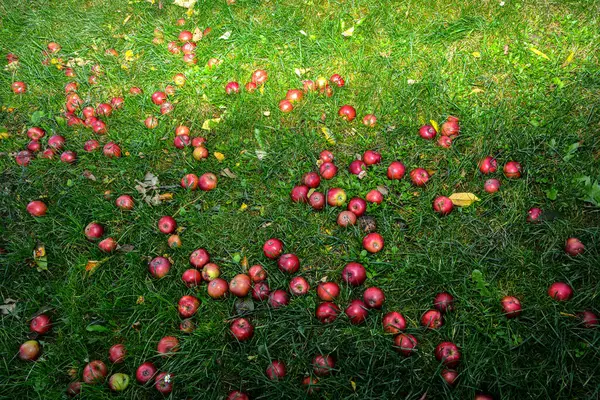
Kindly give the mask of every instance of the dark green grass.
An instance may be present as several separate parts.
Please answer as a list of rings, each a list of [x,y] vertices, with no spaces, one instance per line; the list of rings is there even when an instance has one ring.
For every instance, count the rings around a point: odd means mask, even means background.
[[[166,51],[166,45],[152,46],[153,29],[161,28],[168,43],[182,29],[173,25],[185,10],[167,3],[162,10],[146,1],[35,2],[0,2],[0,53],[15,52],[21,59],[18,72],[0,72],[0,126],[6,127],[11,137],[0,141],[0,233],[1,297],[17,300],[16,312],[0,317],[0,398],[62,398],[73,366],[80,374],[87,360],[106,359],[111,344],[125,342],[130,354],[125,363],[110,370],[134,375],[137,366],[148,359],[175,375],[173,398],[223,398],[229,390],[244,389],[254,398],[305,398],[301,382],[315,353],[332,353],[337,360],[336,372],[320,382],[321,391],[312,397],[370,399],[393,398],[470,398],[480,389],[502,399],[597,398],[600,394],[600,330],[584,330],[572,315],[587,308],[600,313],[599,208],[584,202],[576,176],[600,177],[598,4],[591,2],[476,2],[275,2],[241,1],[230,7],[224,1],[200,3],[184,28],[212,26],[212,33],[197,45],[198,66],[190,68]],[[341,268],[349,261],[361,261],[369,270],[368,284],[382,287],[388,297],[384,309],[402,311],[419,343],[418,354],[405,360],[392,349],[392,337],[381,333],[381,312],[371,312],[364,326],[351,326],[343,315],[332,325],[321,326],[313,316],[317,300],[314,292],[277,311],[257,302],[251,317],[257,331],[250,342],[238,345],[228,334],[228,321],[236,315],[233,298],[218,302],[208,299],[205,287],[186,289],[179,279],[192,249],[206,247],[228,280],[242,271],[241,258],[267,267],[271,289],[286,288],[289,279],[261,254],[262,242],[273,236],[284,239],[287,251],[296,253],[313,288],[322,277],[339,281]],[[337,209],[318,212],[289,202],[289,191],[305,171],[314,170],[318,153],[326,147],[334,151],[341,172],[320,189],[340,186],[351,196],[361,196],[381,184],[391,189],[382,206],[368,206],[387,247],[375,256],[361,252],[362,231],[336,226]],[[114,160],[81,151],[85,141],[96,136],[88,130],[63,127],[56,119],[64,105],[64,85],[71,80],[53,66],[41,66],[41,52],[50,40],[62,44],[62,58],[79,57],[101,64],[106,73],[95,88],[86,84],[91,65],[76,68],[80,96],[94,105],[122,93],[126,107],[108,119],[109,133],[100,142],[115,141],[131,155]],[[39,126],[67,137],[67,148],[80,154],[76,165],[38,159],[27,168],[18,167],[9,155],[23,148],[34,111],[43,112]],[[342,73],[348,84],[329,99],[309,95],[291,114],[281,116],[276,105],[289,88],[302,86],[293,69],[310,68],[306,78]],[[526,167],[522,180],[502,180],[502,190],[493,197],[484,193],[476,162],[489,153],[497,156],[500,164],[515,158]],[[41,338],[44,356],[34,364],[17,359],[18,346],[27,339],[29,318],[43,310],[51,313],[56,324],[51,334]],[[182,123],[208,138],[208,149],[225,154],[225,161],[194,162],[190,150],[176,151],[171,143],[174,128]],[[441,123],[449,113],[461,117],[462,133],[449,151],[417,137],[418,126],[432,118]],[[149,97],[181,71],[189,80],[175,96],[175,109],[151,132],[141,122],[158,111]],[[463,353],[458,387],[451,389],[442,382],[432,349],[445,339],[457,342]],[[438,291],[453,292],[459,305],[439,331],[424,332],[418,321]],[[390,183],[385,177],[386,164],[400,158],[409,168],[422,167],[437,171],[426,189],[415,189],[406,181]],[[184,192],[176,186],[185,173],[219,172],[227,167],[238,176],[234,179],[220,176],[218,189],[210,193]],[[121,245],[130,244],[133,250],[105,256],[81,234],[91,221],[100,221]],[[430,208],[434,197],[460,191],[474,191],[482,201],[440,219]],[[195,293],[203,301],[194,334],[179,335],[176,302],[182,295]],[[153,207],[143,203],[134,186],[149,171],[156,174],[175,200]],[[223,88],[227,81],[247,82],[255,68],[265,68],[270,75],[264,94],[225,96]],[[385,161],[360,182],[345,170],[352,158],[370,147],[382,151]],[[155,225],[161,215],[176,215],[184,246],[171,250]],[[353,103],[360,117],[373,111],[379,118],[377,129],[367,129],[357,120],[350,125],[335,117],[338,107]],[[175,261],[169,277],[156,281],[147,276],[147,260],[166,253]],[[549,283],[560,280],[572,283],[576,296],[568,303],[555,303],[545,294]],[[517,295],[525,306],[522,318],[509,321],[502,315],[498,301],[505,295]],[[177,335],[183,344],[177,356],[164,360],[156,356],[156,343],[164,335]],[[263,372],[271,359],[285,360],[289,375],[281,382],[269,382]],[[32,249],[39,240],[48,251],[49,271],[40,273],[32,267]],[[579,236],[587,248],[585,255],[571,259],[561,250],[568,236]],[[40,197],[49,205],[48,216],[35,220],[24,211],[28,202]],[[125,193],[135,196],[136,208],[128,213],[114,209],[114,197]],[[132,384],[122,398],[159,398],[154,389]],[[536,205],[553,217],[535,226],[525,222],[526,211]],[[105,386],[84,387],[85,398],[114,398]],[[362,289],[343,287],[340,306],[362,295]],[[29,85],[28,95],[13,96],[9,84],[22,79]],[[212,132],[201,131],[202,122],[219,114],[223,119]],[[88,260],[106,260],[92,276],[83,271]],[[337,137],[336,145],[327,143],[320,129],[327,125]],[[342,20],[346,29],[362,18],[352,38],[342,38]],[[212,71],[203,66],[211,56],[225,61]],[[140,58],[121,69],[127,49]],[[142,87],[145,96],[129,97],[130,86]],[[122,54],[117,60],[103,54],[110,47]],[[88,332],[97,323],[108,328],[108,332]],[[549,61],[533,53],[532,47],[546,53]],[[266,151],[267,157],[258,161],[255,150]],[[217,39],[227,31],[232,31],[229,41]],[[97,181],[83,177],[87,169]],[[570,156],[570,145],[581,144]],[[573,50],[573,62],[563,64]],[[555,201],[546,195],[555,189]]]

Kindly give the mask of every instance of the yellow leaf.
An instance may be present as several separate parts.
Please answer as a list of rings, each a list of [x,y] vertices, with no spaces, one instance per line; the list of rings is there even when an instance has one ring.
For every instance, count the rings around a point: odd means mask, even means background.
[[[561,67],[563,67],[563,68],[567,66],[573,61],[575,53],[572,50],[569,55],[564,62]]]
[[[533,52],[535,54],[545,59],[550,60],[550,58],[544,53],[537,49],[531,46],[529,50]]]
[[[430,120],[430,123],[432,127],[437,131],[435,132],[440,132],[440,129],[438,123],[434,120]]]
[[[173,198],[173,194],[171,193],[163,193],[165,194],[160,194],[158,198],[159,198],[160,201],[165,201],[174,199]]]
[[[242,203],[242,205],[240,207],[239,211],[245,211],[248,207],[246,203]]]
[[[479,52],[474,52],[472,53],[473,57],[477,58],[481,58],[481,53]]]
[[[354,31],[354,27],[352,27],[342,32],[342,36],[346,37],[350,37],[352,36]]]
[[[8,139],[10,136],[8,132],[0,132],[0,140],[4,139]]]
[[[132,15],[129,15],[124,19],[123,24],[124,25],[128,22]]]
[[[224,160],[225,159],[225,155],[219,152],[214,152],[213,154],[218,161],[220,162]]]
[[[212,126],[219,123],[222,120],[219,118],[212,118],[214,119],[209,119],[204,121],[202,127],[203,131],[204,130],[210,131]]]
[[[357,387],[356,383],[352,380],[350,380],[350,381],[353,391],[356,391],[356,387]]]
[[[336,140],[335,135],[331,131],[330,129],[326,127],[322,127],[321,130],[324,135],[327,142],[332,145],[335,144],[336,144]]]
[[[203,37],[203,32],[197,26],[194,31],[192,40],[195,42],[196,42],[200,41]]]
[[[449,197],[452,202],[455,206],[462,207],[467,207],[474,203],[475,202],[480,200],[477,196],[472,193],[454,193]]]
[[[479,93],[483,93],[484,91],[483,89],[479,88],[475,88],[470,92],[473,94]]]
[[[99,261],[95,261],[89,260],[86,265],[85,268],[86,272],[90,272],[88,273],[90,274],[94,273],[97,268],[101,265],[101,262]]]

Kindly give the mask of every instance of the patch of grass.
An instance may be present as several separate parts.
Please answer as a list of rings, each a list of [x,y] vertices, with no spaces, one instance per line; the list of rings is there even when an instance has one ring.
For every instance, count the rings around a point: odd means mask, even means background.
[[[598,272],[600,235],[598,207],[580,199],[597,179],[600,168],[598,4],[586,2],[459,2],[274,2],[270,1],[198,2],[191,16],[169,2],[128,1],[0,2],[0,52],[19,55],[19,68],[0,72],[0,124],[9,134],[0,140],[0,261],[1,301],[16,300],[15,311],[0,318],[0,398],[63,398],[72,367],[80,377],[87,360],[106,359],[109,346],[125,342],[129,352],[126,362],[109,370],[134,375],[137,366],[148,359],[175,375],[173,398],[223,398],[229,390],[242,389],[255,398],[306,398],[301,382],[315,353],[332,353],[337,361],[335,373],[321,380],[315,398],[436,398],[465,399],[481,389],[501,399],[548,398],[598,398],[600,330],[583,328],[574,314],[587,308],[600,313]],[[301,274],[315,287],[323,279],[339,281],[344,264],[359,260],[368,270],[367,286],[378,285],[387,295],[384,312],[372,311],[363,326],[351,326],[345,316],[325,327],[315,320],[316,295],[292,299],[290,306],[276,310],[256,301],[250,317],[256,328],[253,340],[239,345],[228,334],[228,322],[237,315],[233,298],[213,302],[204,288],[187,289],[179,279],[194,248],[205,247],[228,279],[246,270],[245,261],[267,267],[271,289],[286,288],[290,279],[261,254],[263,242],[277,236],[302,260]],[[314,170],[320,150],[332,149],[341,172],[319,188],[343,187],[350,196],[361,196],[380,185],[390,189],[383,203],[368,208],[387,244],[376,256],[363,253],[359,228],[340,229],[335,223],[339,210],[328,208],[320,212],[289,202],[289,191],[306,171]],[[62,118],[65,83],[75,80],[86,106],[123,95],[126,106],[107,119],[109,134],[101,137],[82,127],[67,127]],[[13,154],[27,146],[26,129],[35,125],[67,138],[66,148],[79,153],[74,165],[38,158],[26,169],[15,164]],[[309,94],[289,115],[276,108],[288,89],[302,86],[301,80],[343,74],[347,83],[329,98]],[[499,194],[485,195],[476,163],[486,155],[495,155],[501,165],[514,158],[525,166],[523,179],[503,182]],[[393,350],[392,337],[381,332],[382,313],[398,309],[419,341],[417,355],[405,359]],[[165,49],[181,30],[174,21],[185,16],[187,29],[212,27],[212,32],[197,45],[197,66],[188,66]],[[41,338],[44,355],[34,364],[16,358],[19,345],[29,337],[28,320],[44,310],[56,321],[52,333]],[[450,114],[460,116],[462,131],[448,151],[421,139],[415,131],[432,118],[440,123]],[[441,367],[432,354],[436,344],[449,339],[459,344],[463,355],[458,386],[450,389],[440,378]],[[458,303],[439,331],[425,332],[418,323],[438,291],[451,291]],[[211,157],[201,162],[172,146],[174,128],[182,123],[206,138]],[[384,172],[392,159],[402,160],[409,170],[420,167],[435,171],[426,189],[413,188],[407,180],[389,182]],[[440,219],[430,208],[434,197],[458,192],[475,192],[482,201]],[[183,294],[196,294],[202,301],[194,334],[179,334],[176,302]],[[107,256],[82,235],[85,225],[98,220],[126,251]],[[75,67],[76,78],[67,78],[54,64],[42,65],[42,52],[50,40],[62,44],[62,59],[79,58],[90,63]],[[149,97],[181,71],[189,81],[173,95],[174,111],[162,117]],[[162,193],[173,192],[173,200],[154,207],[144,203],[135,187],[148,172],[158,176]],[[219,187],[210,193],[186,192],[177,186],[183,174],[209,172],[219,175]],[[362,181],[347,173],[347,164],[369,147],[382,152],[385,163],[371,168]],[[226,96],[223,88],[228,81],[247,82],[258,67],[270,73],[263,92]],[[176,216],[183,247],[171,250],[155,225],[162,215]],[[117,142],[126,154],[118,160],[83,151],[84,141]],[[146,262],[157,255],[169,255],[174,266],[165,280],[150,279]],[[572,301],[556,304],[545,294],[550,282],[567,281],[576,289]],[[519,296],[525,309],[520,319],[506,320],[498,302],[505,295]],[[181,351],[165,360],[156,355],[156,342],[166,334],[180,337]],[[286,361],[289,376],[279,382],[269,381],[263,372],[272,358]],[[577,236],[587,245],[585,255],[570,259],[561,249],[569,236]],[[47,247],[49,271],[36,272],[31,251],[39,241]],[[158,397],[154,389],[133,383],[120,397],[137,399]],[[24,210],[28,202],[40,198],[50,207],[46,217],[34,219]],[[117,211],[113,200],[120,194],[131,194],[137,202],[133,212]],[[358,119],[349,124],[335,115],[342,104],[355,105]],[[104,385],[84,387],[84,398],[114,398]],[[548,217],[540,224],[525,223],[528,208],[540,207]],[[339,307],[362,295],[362,289],[343,286]],[[28,83],[28,94],[15,97],[9,87],[16,79]],[[367,112],[378,116],[378,126],[372,130],[359,123]],[[104,70],[96,87],[87,84],[94,63]],[[157,129],[147,131],[142,121],[152,114],[160,120]],[[84,267],[89,260],[103,261],[95,273],[87,274]],[[153,45],[154,29],[161,29],[166,43]],[[210,131],[201,130],[204,120],[221,117]],[[327,141],[320,128],[328,127],[336,138],[335,145]],[[204,66],[213,57],[224,61],[214,69]],[[144,96],[129,96],[131,86],[143,88]],[[111,47],[121,54],[116,58],[104,54]],[[340,34],[355,25],[351,38]],[[219,174],[228,167],[234,178]],[[586,187],[578,177],[590,177]]]

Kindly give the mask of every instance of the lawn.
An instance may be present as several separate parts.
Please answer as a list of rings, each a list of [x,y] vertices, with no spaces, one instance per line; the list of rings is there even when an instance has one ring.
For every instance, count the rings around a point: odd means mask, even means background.
[[[163,398],[152,383],[136,383],[136,368],[148,360],[173,377],[170,398],[223,399],[235,389],[254,399],[304,398],[345,399],[473,399],[480,391],[499,399],[595,399],[600,397],[600,328],[586,327],[577,313],[587,310],[600,314],[600,3],[592,1],[374,1],[200,1],[189,10],[166,1],[46,1],[0,0],[0,234],[0,399],[65,399],[69,383],[81,381],[87,362],[101,359],[112,373],[126,373],[132,378],[128,388],[117,395],[104,384],[82,385],[82,399]],[[288,306],[274,308],[266,301],[210,298],[205,283],[188,289],[181,279],[193,250],[205,248],[227,282],[256,263],[267,269],[270,290],[287,289],[292,276],[303,275],[312,287],[306,296],[292,296]],[[377,189],[384,193],[382,204],[369,204],[366,213],[386,242],[382,251],[370,254],[362,247],[363,226],[339,227],[335,220],[346,205],[316,211],[309,205],[290,201],[290,192],[306,172],[319,171],[319,155],[324,148],[333,152],[339,171],[332,180],[322,179],[318,191],[342,187],[350,200]],[[107,134],[101,135],[82,125],[67,125],[65,84],[76,81],[82,109],[122,96],[125,105],[105,118]],[[346,80],[342,88],[331,82],[332,97],[310,91],[286,114],[278,108],[288,89],[303,89],[303,81],[337,74]],[[386,297],[382,310],[370,310],[363,324],[351,324],[343,309],[372,285],[382,289]],[[381,324],[384,314],[398,310],[418,344],[410,357],[403,356]],[[340,315],[333,323],[323,324],[314,315],[320,301],[314,288],[322,281],[338,282]],[[459,117],[460,133],[447,148],[418,135],[422,124],[442,125],[449,115]],[[296,253],[302,266],[290,276],[263,254],[263,244],[270,238],[282,239],[285,253]],[[433,355],[437,344],[453,341],[462,353],[454,388],[440,376],[446,367]],[[455,309],[446,313],[440,329],[426,329],[420,322],[438,292],[454,295]],[[442,217],[431,208],[434,198],[472,192],[479,200]],[[192,147],[175,148],[175,127],[189,126],[191,137],[206,137],[207,159],[195,160]],[[183,29],[196,33],[195,66],[167,50]],[[179,330],[178,300],[188,294],[201,300],[191,334]],[[311,362],[316,353],[333,355],[335,368],[308,392],[302,378],[314,375]],[[37,125],[47,132],[28,167],[15,163],[16,154],[28,146],[27,130]],[[85,226],[98,221],[120,247],[107,254],[84,235]],[[150,95],[170,85],[178,72],[187,78],[168,98],[174,109],[163,116]],[[184,174],[216,174],[218,186],[210,192],[179,187]],[[369,166],[362,180],[348,171],[349,164],[370,148],[382,154],[382,163]],[[365,265],[367,282],[355,288],[342,281],[342,268],[351,261]],[[254,337],[241,343],[232,336],[228,325],[243,314],[254,325]],[[174,216],[182,246],[173,248],[156,224],[162,216]],[[148,262],[161,255],[173,264],[167,276],[157,280],[148,271]],[[552,282],[567,282],[575,292],[569,301],[557,301],[547,294]],[[35,362],[19,359],[20,344],[37,339],[43,351]],[[30,319],[44,313],[54,321],[51,331],[43,335],[30,332]],[[499,301],[510,295],[521,301],[522,315],[508,319]],[[41,156],[51,135],[62,135],[67,143],[50,160]],[[180,350],[165,358],[156,349],[163,336],[177,336]],[[243,88],[257,68],[268,71],[268,81],[251,94]],[[271,381],[264,372],[272,360],[281,360],[288,369],[284,378]],[[121,342],[129,353],[122,364],[109,363],[108,348]],[[398,159],[407,167],[404,179],[391,180],[385,175],[389,164]],[[512,159],[523,165],[520,179],[506,179],[501,168]],[[424,188],[412,184],[408,172],[423,167],[431,176]],[[586,251],[573,257],[563,250],[568,237],[580,238]],[[496,158],[499,171],[483,176],[477,165],[486,155]],[[42,200],[49,209],[44,217],[32,217],[25,208],[32,200]],[[117,208],[114,200],[123,194],[132,196],[136,205],[130,211]],[[109,141],[120,145],[122,157],[106,158],[102,149]],[[347,103],[357,109],[355,121],[339,118],[338,109]],[[498,193],[484,192],[484,182],[493,177],[502,183]],[[77,153],[77,161],[71,164],[59,160],[64,149]],[[95,152],[84,152],[84,142],[94,139],[101,145]],[[226,95],[225,84],[239,81],[240,93]],[[539,221],[527,222],[529,208],[542,209]],[[13,94],[11,84],[25,81],[26,93]],[[362,124],[366,113],[378,117],[374,128]],[[62,46],[55,54],[43,55],[51,41]],[[149,130],[143,122],[154,115],[159,125]],[[46,258],[33,257],[37,246],[45,248]],[[131,86],[143,89],[140,95],[129,94]],[[220,61],[208,68],[211,57]],[[67,66],[76,76],[65,76]]]

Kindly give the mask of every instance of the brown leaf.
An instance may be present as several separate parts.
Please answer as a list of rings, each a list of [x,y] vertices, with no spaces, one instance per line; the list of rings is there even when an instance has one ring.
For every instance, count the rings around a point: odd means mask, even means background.
[[[118,247],[118,250],[124,253],[129,253],[133,251],[134,251],[135,247],[134,246],[130,244],[126,244]]]
[[[229,168],[224,168],[220,173],[221,176],[224,176],[233,179],[237,178],[237,175],[232,172]]]
[[[203,37],[203,32],[197,27],[196,27],[193,33],[192,41],[196,42],[200,41]]]
[[[376,187],[378,188],[377,189],[383,196],[387,196],[389,192],[388,188],[384,186],[380,185]]]
[[[89,170],[85,170],[82,175],[86,178],[93,181],[96,181],[97,179]]]
[[[6,315],[8,315],[14,312],[16,308],[17,302],[16,300],[10,298],[6,298],[3,305],[0,305],[1,314]]]
[[[163,193],[158,196],[158,199],[161,201],[168,201],[173,199],[173,193]]]

